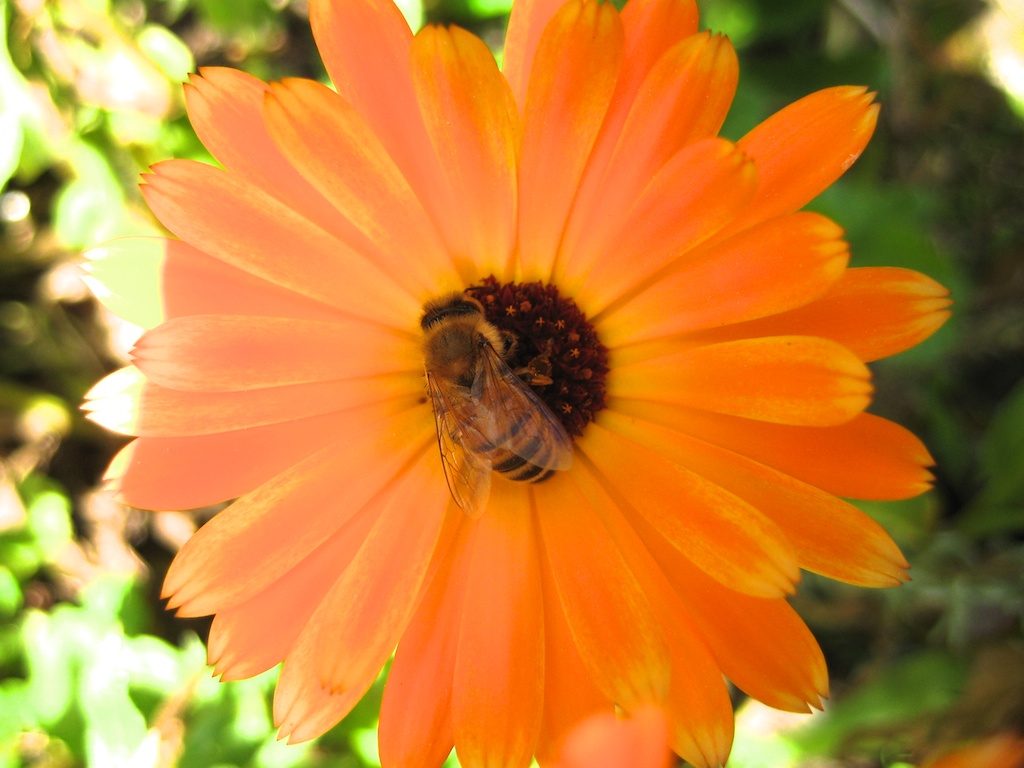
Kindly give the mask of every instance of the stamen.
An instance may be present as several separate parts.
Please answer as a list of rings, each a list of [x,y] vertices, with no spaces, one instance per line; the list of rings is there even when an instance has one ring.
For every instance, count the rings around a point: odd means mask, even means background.
[[[561,295],[555,286],[540,282],[522,283],[500,283],[492,275],[464,291],[483,305],[486,319],[500,330],[513,334],[517,342],[507,363],[528,382],[537,394],[561,421],[571,436],[580,437],[586,426],[605,405],[608,367],[608,351],[579,307],[570,299]]]

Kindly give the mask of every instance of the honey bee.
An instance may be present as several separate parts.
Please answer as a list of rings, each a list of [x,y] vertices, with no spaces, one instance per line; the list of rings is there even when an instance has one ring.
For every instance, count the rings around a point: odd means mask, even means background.
[[[511,347],[510,339],[485,319],[482,304],[467,295],[454,293],[426,303],[421,320],[426,381],[434,413],[441,460],[452,498],[471,517],[482,513],[489,497],[492,469],[513,481],[540,482],[557,470],[568,469],[572,460],[572,441],[559,420],[525,382],[505,363]]]

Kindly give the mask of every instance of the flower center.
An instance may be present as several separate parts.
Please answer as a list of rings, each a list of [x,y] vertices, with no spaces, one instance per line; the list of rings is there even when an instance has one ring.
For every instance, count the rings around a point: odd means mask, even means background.
[[[466,289],[465,293],[482,303],[487,321],[509,336],[513,343],[506,356],[506,363],[522,377],[560,420],[568,433],[575,438],[581,436],[585,427],[605,405],[608,350],[599,340],[595,330],[579,307],[570,299],[559,294],[555,286],[540,282],[520,283],[500,283],[492,276]]]

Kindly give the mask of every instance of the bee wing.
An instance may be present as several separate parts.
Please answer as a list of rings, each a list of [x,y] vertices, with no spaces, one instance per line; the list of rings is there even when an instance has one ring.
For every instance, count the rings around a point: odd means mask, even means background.
[[[545,470],[566,470],[572,465],[573,443],[561,422],[527,384],[514,373],[492,347],[486,346],[482,362],[472,389],[473,398],[478,402],[487,418],[478,419],[477,426],[491,445],[505,450]]]
[[[484,510],[490,491],[492,465],[488,457],[472,451],[466,447],[470,442],[469,433],[477,431],[478,409],[469,397],[449,391],[433,376],[428,371],[426,377],[435,417],[435,423],[439,449],[442,465],[451,495],[460,508],[473,517],[479,516]],[[482,439],[474,437],[472,442],[481,443]]]

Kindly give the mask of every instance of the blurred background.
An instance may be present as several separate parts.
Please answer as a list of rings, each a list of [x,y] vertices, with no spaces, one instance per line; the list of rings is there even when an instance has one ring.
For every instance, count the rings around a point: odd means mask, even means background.
[[[375,766],[376,689],[350,718],[315,743],[289,747],[275,741],[268,708],[275,672],[241,683],[219,684],[204,667],[205,622],[181,622],[163,611],[157,593],[172,554],[211,511],[154,513],[123,509],[101,491],[101,472],[122,442],[84,421],[77,407],[89,385],[123,362],[136,333],[92,301],[77,270],[83,249],[119,235],[158,232],[136,189],[139,171],[168,156],[208,159],[184,116],[180,82],[199,65],[231,65],[270,79],[291,75],[325,77],[308,29],[305,0],[0,0],[5,32],[0,47],[0,768],[94,766],[99,768]],[[771,112],[812,90],[834,84],[866,84],[880,93],[883,115],[875,139],[853,170],[813,205],[846,227],[857,265],[899,265],[923,271],[950,287],[956,302],[953,320],[920,348],[876,366],[878,397],[873,410],[910,427],[925,440],[938,463],[936,490],[910,502],[865,505],[894,534],[913,564],[913,581],[897,590],[869,592],[807,576],[795,603],[825,647],[834,690],[827,713],[808,717],[778,714],[740,698],[733,768],[919,766],[945,750],[1024,725],[1024,34],[1024,1],[1011,0],[703,0],[703,26],[729,34],[742,59],[739,95],[724,133],[735,139]],[[453,22],[477,32],[498,51],[510,0],[401,0],[410,23]]]

